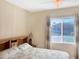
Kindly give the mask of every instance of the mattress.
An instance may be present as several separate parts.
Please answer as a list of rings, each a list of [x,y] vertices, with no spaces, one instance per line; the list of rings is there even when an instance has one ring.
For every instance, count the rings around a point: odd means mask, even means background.
[[[51,50],[39,48],[35,48],[26,43],[24,44],[23,44],[17,47],[11,48],[7,50],[0,53],[0,59],[69,59],[70,57],[68,53],[63,51],[55,50]]]

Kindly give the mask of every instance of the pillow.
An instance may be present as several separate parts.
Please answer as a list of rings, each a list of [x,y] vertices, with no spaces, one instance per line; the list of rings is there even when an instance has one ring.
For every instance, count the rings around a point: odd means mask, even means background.
[[[0,59],[7,59],[12,56],[21,51],[16,47],[12,47],[12,48],[5,50],[1,52],[0,53]]]
[[[25,55],[26,59],[31,59],[30,56],[31,55],[32,55],[33,50],[34,50],[32,46],[31,46],[27,43],[25,43],[19,46],[18,47],[23,54]]]
[[[24,51],[30,48],[32,48],[32,46],[31,46],[27,43],[25,43],[17,47],[21,50]]]

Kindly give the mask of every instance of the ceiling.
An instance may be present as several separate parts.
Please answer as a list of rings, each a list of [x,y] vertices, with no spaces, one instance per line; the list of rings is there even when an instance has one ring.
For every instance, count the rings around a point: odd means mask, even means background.
[[[26,11],[35,12],[46,10],[52,9],[56,9],[57,7],[54,2],[54,0],[5,0],[8,1],[10,3],[11,3],[22,8],[28,10]],[[70,7],[79,6],[79,0],[63,0],[63,3],[58,7],[61,8],[65,8]]]

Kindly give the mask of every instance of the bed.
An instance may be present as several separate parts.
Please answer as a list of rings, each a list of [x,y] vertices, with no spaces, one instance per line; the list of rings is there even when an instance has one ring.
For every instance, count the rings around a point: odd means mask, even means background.
[[[63,51],[54,50],[50,50],[46,49],[38,48],[33,47],[26,43],[25,43],[21,45],[20,45],[17,47],[13,47],[6,50],[0,52],[0,59],[69,59],[70,57],[68,53]]]

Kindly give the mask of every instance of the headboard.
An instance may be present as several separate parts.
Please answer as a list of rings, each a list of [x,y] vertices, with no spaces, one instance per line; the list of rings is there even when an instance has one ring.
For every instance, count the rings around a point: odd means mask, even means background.
[[[0,41],[1,42],[0,45],[0,51],[4,50],[9,48],[9,41],[2,42]]]
[[[32,38],[29,36],[17,36],[19,37],[14,37],[2,39],[0,39],[0,51],[10,48],[14,46],[16,46],[20,45],[24,43],[27,43],[34,47],[36,47],[36,45],[32,44]]]
[[[11,47],[16,45],[17,46],[21,44],[28,42],[27,41],[28,36],[17,36],[19,37],[14,37],[2,39],[0,39],[0,51],[10,48],[11,48]]]

